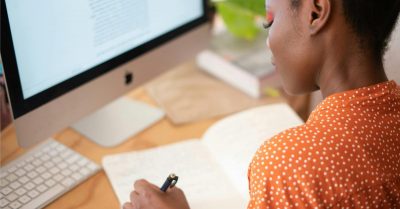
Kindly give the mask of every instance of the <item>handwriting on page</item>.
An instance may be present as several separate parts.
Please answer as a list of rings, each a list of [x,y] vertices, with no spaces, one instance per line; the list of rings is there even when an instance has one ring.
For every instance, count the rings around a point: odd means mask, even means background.
[[[248,197],[248,188],[247,175],[248,167],[257,149],[267,140],[282,131],[302,124],[303,122],[289,106],[285,104],[275,104],[256,108],[233,115],[222,120],[212,126],[203,137],[204,143],[209,150],[215,157],[220,165],[230,178],[242,195]]]
[[[182,188],[186,195],[192,209],[245,208],[245,202],[229,181],[213,158],[204,146],[199,140],[190,140],[180,143],[161,147],[140,152],[134,152],[105,158],[103,162],[104,167],[112,183],[118,198],[121,204],[129,200],[129,195],[132,190],[134,181],[139,179],[144,178],[155,184],[161,185],[169,173],[175,173],[179,176],[178,187]]]

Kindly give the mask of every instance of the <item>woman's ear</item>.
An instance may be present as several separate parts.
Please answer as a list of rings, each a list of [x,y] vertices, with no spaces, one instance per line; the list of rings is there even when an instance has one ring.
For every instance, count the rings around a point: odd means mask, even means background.
[[[309,0],[309,6],[308,4],[309,10],[309,26],[310,32],[312,35],[316,34],[324,28],[324,27],[327,23],[330,17],[332,8],[331,1],[332,0]]]

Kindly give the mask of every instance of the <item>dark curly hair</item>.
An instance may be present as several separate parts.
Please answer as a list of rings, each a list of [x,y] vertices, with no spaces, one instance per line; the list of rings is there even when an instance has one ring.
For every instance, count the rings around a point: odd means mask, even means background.
[[[376,59],[381,60],[386,50],[392,32],[396,24],[400,10],[400,0],[380,0],[382,1],[374,0],[341,0],[343,8],[343,12],[347,21],[352,29],[358,36],[362,47],[372,52]],[[291,0],[293,8],[300,7],[302,0]]]

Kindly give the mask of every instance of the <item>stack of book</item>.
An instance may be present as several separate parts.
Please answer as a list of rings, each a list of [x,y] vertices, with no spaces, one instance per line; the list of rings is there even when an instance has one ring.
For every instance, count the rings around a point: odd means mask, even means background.
[[[259,35],[256,39],[251,41],[235,38],[230,34],[226,32],[215,35],[209,48],[198,55],[197,62],[201,69],[222,80],[251,96],[255,98],[259,98],[265,95],[269,90],[279,86],[280,82],[276,75],[275,76],[274,68],[271,63],[271,53],[266,44],[266,39],[267,35],[263,33]]]

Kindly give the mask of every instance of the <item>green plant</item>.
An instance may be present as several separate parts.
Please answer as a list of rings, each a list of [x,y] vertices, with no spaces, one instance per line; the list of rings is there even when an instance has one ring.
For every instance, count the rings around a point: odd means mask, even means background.
[[[265,16],[265,11],[264,0],[213,0],[216,7],[217,11],[224,21],[227,28],[234,36],[245,39],[250,40],[254,39],[260,31],[260,27],[256,23],[255,19],[259,16]]]

